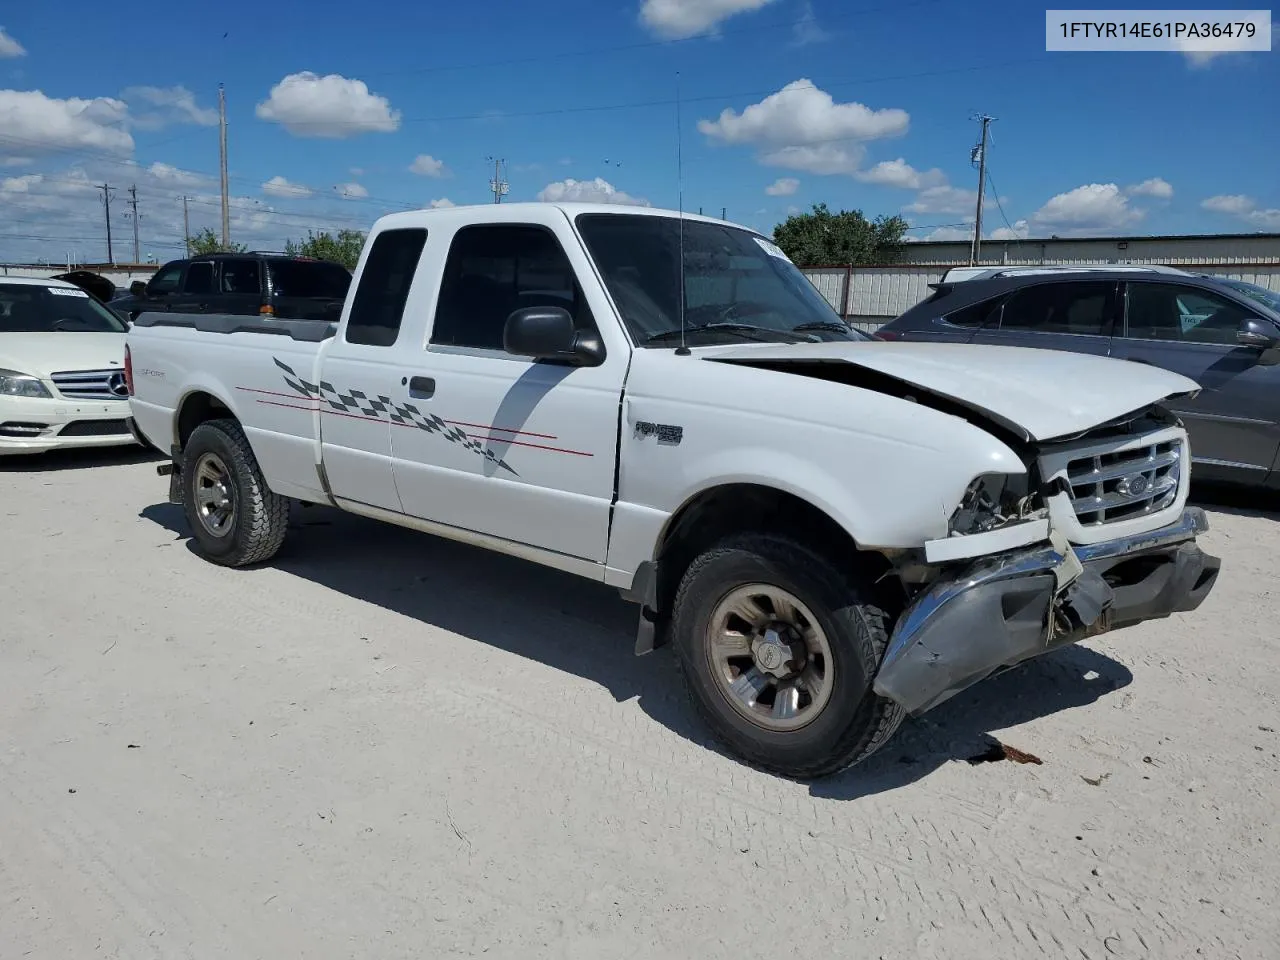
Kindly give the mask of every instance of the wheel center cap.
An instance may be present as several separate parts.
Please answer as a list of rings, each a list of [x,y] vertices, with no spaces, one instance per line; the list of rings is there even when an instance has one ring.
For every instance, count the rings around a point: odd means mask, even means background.
[[[771,628],[765,630],[761,636],[755,640],[752,651],[757,668],[780,678],[790,674],[790,663],[794,655],[793,651],[776,630]]]

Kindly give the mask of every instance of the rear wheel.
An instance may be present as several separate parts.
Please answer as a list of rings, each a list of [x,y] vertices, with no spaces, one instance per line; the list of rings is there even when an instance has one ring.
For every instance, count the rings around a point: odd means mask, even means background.
[[[251,448],[239,424],[235,420],[221,419],[203,422],[193,431],[184,449],[181,489],[184,511],[201,555],[212,562],[233,567],[245,566],[270,559],[281,547],[287,528],[289,501],[268,489]]]
[[[874,602],[868,586],[800,543],[778,535],[753,534],[730,538],[695,559],[684,575],[675,600],[671,632],[677,663],[695,707],[714,733],[733,752],[754,765],[788,776],[805,779],[831,774],[870,755],[890,737],[903,718],[901,707],[873,693],[870,685],[888,642],[888,614]]]

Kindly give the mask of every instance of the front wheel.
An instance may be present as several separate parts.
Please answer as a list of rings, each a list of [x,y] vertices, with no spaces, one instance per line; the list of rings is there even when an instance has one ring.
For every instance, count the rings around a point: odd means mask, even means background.
[[[182,505],[201,556],[223,566],[241,567],[271,559],[279,549],[286,533],[290,501],[268,489],[252,450],[239,424],[233,419],[206,421],[195,428],[184,448],[181,484]]]
[[[866,758],[888,740],[903,718],[902,707],[873,693],[870,685],[888,642],[888,614],[875,603],[866,584],[799,543],[778,535],[754,534],[730,538],[696,558],[685,573],[675,598],[671,632],[677,664],[696,709],[717,737],[738,756],[764,769],[801,780],[825,776]]]

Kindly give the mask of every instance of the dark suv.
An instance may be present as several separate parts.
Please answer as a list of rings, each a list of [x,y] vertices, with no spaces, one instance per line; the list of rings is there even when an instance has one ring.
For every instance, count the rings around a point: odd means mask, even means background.
[[[215,254],[167,262],[145,283],[137,281],[130,287],[129,296],[112,301],[112,307],[132,320],[142,312],[163,311],[275,316],[301,319],[338,320],[352,275],[343,265],[329,261],[275,254],[253,252],[240,254]]]
[[[1054,268],[954,269],[933,286],[933,294],[877,331],[877,339],[1001,344],[1089,353],[1158,366],[1190,377],[1203,388],[1195,398],[1173,401],[1171,407],[1187,424],[1195,477],[1280,488],[1280,366],[1280,296],[1255,285],[1162,267]],[[1060,392],[1064,403],[1070,403],[1071,384],[1044,384],[1045,392]]]

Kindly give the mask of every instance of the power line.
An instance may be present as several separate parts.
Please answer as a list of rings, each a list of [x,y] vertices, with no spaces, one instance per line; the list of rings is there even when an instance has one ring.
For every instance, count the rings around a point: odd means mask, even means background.
[[[989,170],[987,172],[987,181],[991,188],[992,194],[1005,226],[1009,230],[1016,245],[1020,246],[1021,240],[1002,207],[999,193]]]

